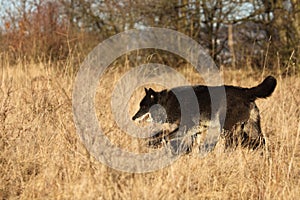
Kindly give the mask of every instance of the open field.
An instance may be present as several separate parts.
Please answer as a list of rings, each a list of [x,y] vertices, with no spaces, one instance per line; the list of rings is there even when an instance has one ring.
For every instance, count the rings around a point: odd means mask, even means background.
[[[96,161],[87,151],[81,142],[76,132],[72,111],[72,93],[75,76],[63,69],[57,70],[50,68],[43,64],[38,65],[22,64],[10,66],[3,61],[0,70],[0,167],[0,199],[154,199],[298,199],[300,195],[300,107],[300,79],[298,74],[288,76],[282,75],[279,71],[273,74],[278,80],[277,88],[270,98],[257,101],[261,114],[263,131],[268,137],[268,153],[264,154],[242,150],[218,154],[212,153],[205,157],[201,158],[194,154],[184,156],[170,166],[151,173],[139,174],[133,174],[114,170]],[[110,95],[113,89],[112,85],[128,70],[128,66],[113,66],[100,81],[96,102],[97,115],[106,133],[113,142],[118,145],[133,151],[139,150],[142,142],[132,138],[121,131],[113,121],[110,109]],[[265,71],[262,73],[249,68],[244,70],[224,70],[224,79],[226,84],[238,85],[248,87],[257,85],[269,73]],[[181,71],[191,83],[201,82],[193,70],[183,67]],[[136,92],[131,102],[136,102],[131,106],[130,114],[136,111],[138,105],[136,101],[143,95]],[[65,66],[66,70],[71,66]]]

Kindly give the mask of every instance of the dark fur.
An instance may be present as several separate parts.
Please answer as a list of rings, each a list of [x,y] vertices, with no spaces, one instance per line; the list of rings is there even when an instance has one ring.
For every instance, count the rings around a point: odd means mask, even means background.
[[[276,86],[276,79],[269,75],[262,83],[255,87],[249,88],[245,88],[225,85],[226,101],[227,104],[226,115],[223,128],[220,135],[225,139],[225,147],[235,147],[240,144],[243,147],[247,147],[253,149],[263,146],[265,144],[265,140],[261,131],[259,111],[255,103],[255,99],[269,97],[273,92]],[[134,120],[149,112],[154,120],[184,126],[186,131],[187,131],[196,125],[192,117],[198,113],[193,113],[195,109],[193,108],[189,108],[190,117],[184,121],[181,121],[181,110],[179,102],[175,94],[179,95],[184,98],[180,101],[189,106],[190,100],[188,92],[189,88],[184,86],[171,89],[172,90],[164,90],[157,92],[150,88],[149,90],[145,89],[146,94],[140,103],[140,110],[131,118]],[[200,112],[199,124],[201,125],[202,122],[209,121],[218,114],[224,114],[224,97],[220,95],[215,103],[219,108],[216,110],[211,110],[211,97],[209,92],[212,92],[216,95],[221,88],[220,86],[210,86],[198,85],[192,87],[192,88],[196,95]],[[167,139],[174,138],[179,130],[179,128],[177,128],[166,135],[168,137],[164,137],[166,131],[163,130],[155,134],[149,144],[151,145],[155,145],[161,142],[163,138]],[[165,109],[166,115],[158,110],[152,110],[150,109],[154,104],[159,104]],[[161,119],[165,119],[165,121],[161,121]]]

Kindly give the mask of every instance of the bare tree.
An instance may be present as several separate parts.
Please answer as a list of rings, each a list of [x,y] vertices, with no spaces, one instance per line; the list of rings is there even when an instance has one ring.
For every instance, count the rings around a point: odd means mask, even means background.
[[[151,26],[169,28],[179,31],[193,38],[206,48],[214,60],[220,63],[227,61],[226,55],[231,54],[229,61],[233,64],[244,60],[246,55],[258,59],[256,65],[261,65],[262,55],[270,45],[270,54],[274,55],[278,52],[283,56],[284,60],[288,60],[290,55],[299,53],[300,29],[300,4],[298,0],[247,0],[129,0],[60,0],[55,2],[48,0],[19,0],[11,2],[13,9],[7,10],[5,19],[6,25],[10,25],[9,30],[18,35],[19,41],[15,43],[21,46],[15,49],[22,49],[28,35],[35,35],[35,41],[42,41],[36,53],[43,52],[48,55],[55,48],[59,49],[61,41],[51,45],[48,41],[53,41],[50,36],[56,35],[58,39],[64,37],[69,41],[76,41],[78,46],[81,50],[90,49],[101,41],[113,35],[129,29]],[[44,43],[48,43],[50,47],[42,47]],[[45,37],[47,29],[49,37]],[[295,55],[294,61],[299,63]]]

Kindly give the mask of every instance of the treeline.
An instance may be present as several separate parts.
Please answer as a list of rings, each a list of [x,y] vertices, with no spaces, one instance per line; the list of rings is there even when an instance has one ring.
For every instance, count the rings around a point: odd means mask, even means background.
[[[43,61],[63,61],[74,55],[79,61],[100,42],[113,35],[129,29],[148,27],[160,27],[174,29],[191,37],[205,47],[215,61],[219,64],[241,67],[246,63],[256,67],[284,67],[292,65],[299,69],[300,37],[300,2],[296,0],[253,0],[249,2],[245,0],[141,0],[60,0],[56,1],[46,0],[18,0],[8,3],[2,1],[2,22],[0,32],[0,52],[8,54],[12,63],[22,59],[38,62]]]

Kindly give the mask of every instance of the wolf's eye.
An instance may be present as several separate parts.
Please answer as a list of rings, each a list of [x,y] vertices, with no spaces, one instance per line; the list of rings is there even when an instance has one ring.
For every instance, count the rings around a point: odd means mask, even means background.
[[[150,98],[153,99],[154,99],[154,95],[151,95]]]

